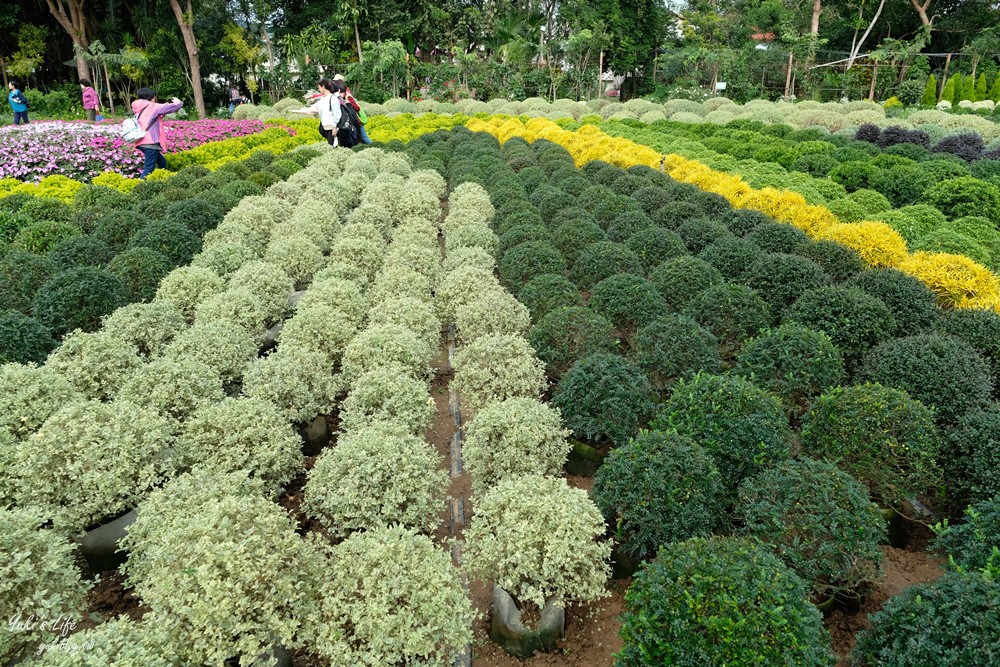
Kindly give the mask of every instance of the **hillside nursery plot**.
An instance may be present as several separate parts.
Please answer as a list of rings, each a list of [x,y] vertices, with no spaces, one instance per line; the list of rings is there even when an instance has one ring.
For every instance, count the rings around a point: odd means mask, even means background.
[[[747,121],[741,108],[687,111],[692,118],[626,105],[592,119],[576,104],[422,110],[465,112],[421,115],[392,101],[371,114],[372,146],[350,151],[318,143],[314,121],[282,121],[275,111],[245,107],[240,114],[259,127],[170,155],[167,169],[138,184],[118,170],[0,186],[0,543],[0,664],[28,667],[515,665],[987,666],[1000,663],[1000,258],[998,158],[974,141],[924,138],[866,114],[842,133]]]

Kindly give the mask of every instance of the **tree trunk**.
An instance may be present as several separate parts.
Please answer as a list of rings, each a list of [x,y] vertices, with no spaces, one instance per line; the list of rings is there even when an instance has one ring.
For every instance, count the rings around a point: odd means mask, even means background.
[[[111,82],[106,62],[104,64],[105,81],[107,89],[109,102],[110,111],[112,116],[114,116],[115,112]]]
[[[886,0],[881,0],[876,12],[871,22],[859,40],[852,46],[852,50],[846,66],[845,70],[849,70],[853,65],[854,61],[859,53],[864,42],[866,40],[878,19],[884,7]]]
[[[819,29],[820,16],[822,9],[822,0],[814,0],[813,3],[812,17],[810,27],[810,33],[813,37],[814,41],[818,35]]]
[[[355,12],[353,15],[354,35],[355,34],[356,45],[359,61],[359,63],[363,62],[362,44],[361,43],[358,25],[358,17]]]
[[[72,39],[73,43],[86,50],[89,46],[89,38],[87,32],[86,19],[83,8],[85,0],[45,0],[51,14]],[[76,64],[78,79],[92,79],[88,65],[83,56],[79,54],[76,58]]]
[[[186,13],[182,11],[178,0],[170,0],[170,4],[182,34],[189,61],[191,74],[191,81],[197,114],[200,119],[205,119],[206,113],[201,82],[199,53],[193,29],[194,16],[192,6],[192,0],[187,0],[186,7]]]
[[[932,1],[933,0],[926,0],[922,5],[917,2],[917,0],[910,0],[911,5],[917,13],[923,26],[927,27],[931,26],[931,20],[928,16],[927,11]]]

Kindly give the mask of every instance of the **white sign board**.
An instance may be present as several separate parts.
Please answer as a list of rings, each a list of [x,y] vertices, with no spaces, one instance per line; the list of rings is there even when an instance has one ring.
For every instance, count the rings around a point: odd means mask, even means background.
[[[716,91],[721,91],[726,90],[727,84],[726,82],[716,82],[715,87]]]

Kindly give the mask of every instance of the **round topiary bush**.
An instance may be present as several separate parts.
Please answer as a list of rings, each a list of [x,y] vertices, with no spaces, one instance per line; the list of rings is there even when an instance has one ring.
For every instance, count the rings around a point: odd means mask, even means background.
[[[2,310],[0,314],[0,365],[8,363],[42,363],[50,352],[57,344],[48,330],[35,319],[17,311],[11,310]]]
[[[620,215],[608,225],[607,234],[610,241],[621,243],[625,242],[634,235],[640,232],[654,227],[654,223],[646,214],[641,211],[626,211]]]
[[[851,656],[852,664],[862,667],[936,665],[955,667],[962,665],[992,665],[1000,661],[1000,649],[996,640],[1000,633],[1000,586],[991,578],[978,573],[950,573],[934,582],[915,585],[890,599],[882,610],[871,615],[872,629],[861,632]]]
[[[694,538],[665,545],[654,560],[639,572],[626,596],[621,635],[625,645],[615,662],[622,667],[644,667],[648,665],[742,665],[761,664],[809,667],[834,665],[829,636],[823,628],[821,614],[807,599],[807,586],[796,574],[762,546],[743,538]]]
[[[687,255],[687,249],[682,239],[675,232],[657,227],[640,230],[625,240],[625,246],[638,257],[646,274],[650,273],[653,269],[667,259]]]
[[[456,356],[454,364],[456,371],[453,385],[470,414],[474,414],[490,402],[518,397],[537,398],[547,386],[543,363],[535,357],[534,352],[528,342],[519,336],[505,335],[485,335],[463,347]]]
[[[723,276],[715,267],[696,257],[682,256],[663,261],[650,275],[650,280],[667,302],[668,308],[673,311],[681,311],[693,297],[709,287],[723,283]]]
[[[502,290],[489,290],[457,307],[455,313],[455,323],[457,339],[460,345],[464,345],[486,335],[526,335],[530,326],[530,315],[528,309],[510,294]]]
[[[109,262],[114,254],[105,242],[91,235],[82,235],[65,239],[53,247],[50,252],[50,256],[57,265],[63,268],[71,268],[77,266],[90,266],[99,267]]]
[[[620,356],[604,352],[597,352],[581,359],[572,366],[561,379],[553,395],[552,401],[562,412],[566,424],[577,438],[597,444],[609,441],[616,446],[623,445],[648,422],[655,407],[656,395],[655,389],[640,368]]]
[[[597,283],[615,274],[623,273],[642,274],[642,265],[638,257],[624,245],[611,242],[597,242],[586,246],[581,252],[577,260],[573,265],[571,271],[571,279],[581,290],[590,291]]]
[[[395,424],[411,434],[421,434],[431,425],[435,412],[433,402],[428,399],[426,382],[409,376],[394,367],[378,367],[362,375],[343,401],[340,412],[340,424],[343,432],[353,432],[377,423]]]
[[[940,478],[937,460],[940,444],[932,413],[926,406],[901,391],[877,384],[867,384],[848,387],[838,387],[817,398],[804,417],[800,443],[804,452],[811,456],[836,462],[839,467],[866,485],[874,498],[881,503],[898,508],[913,497],[928,497]]]
[[[342,378],[347,386],[353,387],[362,374],[379,367],[395,367],[415,378],[424,378],[428,377],[430,361],[437,349],[429,347],[424,339],[415,332],[399,324],[372,324],[352,338],[344,350],[342,360]]]
[[[921,334],[904,338],[888,340],[872,349],[865,357],[859,372],[859,379],[901,389],[935,410],[935,419],[942,424],[954,424],[962,414],[972,409],[983,406],[989,401],[992,390],[992,381],[987,362],[967,343],[953,336],[934,334]]]
[[[938,181],[924,192],[923,201],[937,208],[950,220],[967,216],[984,216],[1000,226],[1000,186],[969,176]]]
[[[659,430],[674,429],[698,442],[714,458],[728,493],[733,494],[740,482],[789,457],[791,432],[780,402],[745,379],[737,376],[698,374],[690,379],[677,381],[671,395],[651,423],[652,428]]]
[[[194,197],[189,199],[175,202],[168,207],[165,218],[168,221],[184,225],[200,238],[208,231],[215,228],[223,219],[223,213],[215,206],[210,205],[206,200],[200,197]]]
[[[154,297],[161,282],[174,267],[169,259],[157,251],[144,247],[138,247],[121,252],[111,260],[107,267],[107,271],[120,279],[125,291],[125,299],[130,302],[144,302],[149,301]]]
[[[584,305],[582,297],[577,287],[563,275],[555,274],[543,274],[533,278],[521,288],[517,295],[518,300],[528,308],[533,322],[537,323],[549,313],[560,308]]]
[[[872,503],[865,487],[852,477],[830,463],[803,458],[784,462],[741,483],[736,509],[741,534],[753,537],[772,547],[777,555],[810,586],[813,602],[822,602],[835,595],[857,594],[862,586],[878,579],[882,554],[878,546],[887,539],[886,525],[877,505]]]
[[[606,278],[595,285],[591,292],[589,306],[605,318],[629,340],[636,329],[649,323],[667,311],[666,301],[651,282],[635,274],[621,273]]]
[[[227,398],[218,403],[204,405],[196,410],[184,425],[176,443],[175,454],[185,469],[203,467],[220,472],[245,471],[252,477],[264,481],[266,488],[273,496],[298,473],[303,463],[301,438],[289,424],[282,413],[272,403],[253,398]]]
[[[857,287],[882,301],[889,309],[893,316],[895,323],[894,335],[899,336],[911,335],[928,329],[937,322],[938,314],[934,293],[918,279],[895,269],[882,268],[863,271],[847,281],[846,286]]]
[[[304,541],[297,535],[290,515],[265,495],[262,481],[249,479],[244,472],[224,473],[203,470],[181,476],[147,496],[121,545],[130,554],[124,570],[128,582],[175,639],[172,658],[185,664],[220,664],[237,655],[251,662],[278,644],[290,644],[300,625],[296,618],[309,598],[303,577],[314,563]],[[238,625],[240,631],[235,637],[232,629]],[[204,537],[210,525],[211,539]]]
[[[948,483],[948,494],[953,504],[961,504],[989,499],[1000,494],[1000,406],[994,403],[984,409],[972,410],[962,416],[946,437],[947,446],[941,458]]]
[[[584,306],[569,306],[552,310],[542,318],[530,331],[529,339],[539,358],[545,362],[548,373],[556,377],[564,375],[577,361],[594,353],[614,351],[617,342],[613,335],[613,326],[605,317]]]
[[[316,519],[334,535],[344,537],[353,532],[398,524],[425,532],[433,531],[444,504],[448,475],[441,465],[441,457],[434,448],[418,436],[405,433],[397,425],[377,424],[361,430],[340,434],[336,447],[322,453],[310,471],[304,491],[304,511]]]
[[[499,251],[503,253],[523,243],[531,241],[539,241],[552,243],[553,239],[553,235],[545,226],[534,224],[523,224],[512,227],[499,237]]]
[[[787,323],[775,329],[766,331],[746,343],[737,356],[735,372],[747,377],[781,398],[786,410],[792,413],[802,413],[812,399],[829,388],[838,384],[845,375],[842,355],[826,334],[795,323]]]
[[[809,242],[809,237],[801,230],[791,225],[774,222],[766,222],[757,226],[747,234],[746,238],[755,243],[758,247],[767,252],[778,253],[795,253]]]
[[[754,290],[744,286],[723,283],[706,288],[692,297],[682,310],[682,314],[692,319],[715,337],[719,349],[718,353],[721,359],[731,359],[744,342],[757,335],[767,327],[771,320],[770,309]]]
[[[131,509],[149,490],[162,481],[167,467],[165,463],[173,439],[170,424],[154,412],[128,401],[127,397],[113,402],[79,401],[67,405],[54,414],[18,448],[14,471],[18,478],[15,495],[18,505],[35,508],[43,520],[51,520],[57,529],[75,533],[92,527],[103,519],[115,517]]]
[[[541,609],[549,597],[556,596],[564,603],[594,600],[605,595],[609,569],[607,562],[611,547],[610,541],[600,539],[606,528],[599,511],[583,490],[570,487],[565,479],[528,475],[524,475],[501,481],[478,500],[474,519],[465,532],[466,547],[464,563],[471,576],[494,581],[523,604],[531,603]],[[510,554],[519,554],[519,558],[510,558]]]
[[[128,249],[143,247],[149,248],[160,253],[166,257],[176,266],[188,264],[194,256],[201,248],[201,238],[184,225],[176,222],[164,221],[153,221],[148,223],[134,233],[129,240],[127,245]]]
[[[1000,380],[1000,314],[992,310],[980,309],[960,309],[945,313],[940,325],[942,331],[963,340],[970,345],[989,363],[995,386]]]
[[[501,278],[513,290],[518,290],[537,275],[551,273],[560,274],[566,272],[566,266],[562,256],[552,244],[542,241],[530,241],[521,244],[507,251],[502,257],[498,265]]]
[[[809,241],[794,252],[815,262],[836,282],[842,282],[862,272],[865,268],[865,264],[857,252],[837,242],[827,240]]]
[[[700,372],[719,372],[721,364],[718,342],[714,336],[689,317],[672,313],[663,315],[639,329],[632,341],[633,351],[632,357],[636,364],[643,369],[664,396],[676,380]]]
[[[730,237],[712,243],[699,253],[698,258],[707,262],[728,279],[739,282],[745,282],[750,268],[764,253],[756,244],[746,239]]]
[[[775,315],[783,313],[802,293],[811,288],[827,286],[831,282],[830,278],[817,263],[800,256],[778,253],[770,253],[762,256],[748,269],[747,284],[756,290],[770,306]]]
[[[101,318],[127,302],[123,282],[111,272],[91,267],[78,267],[58,273],[44,283],[35,294],[32,306],[33,315],[38,322],[57,335],[64,334],[75,329],[92,331],[100,326]]]
[[[612,451],[595,475],[592,496],[603,515],[619,548],[635,559],[644,560],[654,557],[659,546],[693,537],[709,535],[724,520],[724,496],[722,480],[712,458],[693,440],[673,432],[642,431],[627,444]]]
[[[127,341],[113,336],[105,332],[85,333],[78,330],[67,335],[60,346],[53,352],[48,361],[48,365],[64,377],[89,399],[111,401],[117,394],[126,380],[140,368],[142,363],[133,346]]]
[[[84,400],[82,395],[64,377],[54,370],[45,366],[23,365],[16,363],[0,364],[0,432],[9,432],[14,439],[21,440],[33,433],[53,414],[67,404]]]
[[[27,314],[31,313],[32,300],[38,289],[58,271],[57,266],[50,258],[15,249],[9,251],[0,258],[0,309],[13,309]]]
[[[199,267],[184,266],[173,270],[162,280],[155,296],[155,302],[168,302],[174,305],[185,317],[189,322],[193,321],[196,309],[199,304],[224,291],[226,285],[225,281],[210,269]]]
[[[282,412],[289,422],[307,422],[322,414],[327,414],[333,406],[333,399],[338,389],[337,381],[326,366],[327,362],[322,354],[292,346],[280,346],[277,352],[253,361],[245,372],[243,382],[243,394],[251,398],[257,398],[274,403]]]
[[[473,491],[476,496],[481,496],[501,481],[523,475],[560,475],[571,447],[567,439],[570,431],[563,429],[560,411],[532,398],[512,398],[502,401],[489,403],[477,413],[474,419],[466,425],[463,446],[463,463],[472,478]]]
[[[19,661],[27,658],[39,643],[54,643],[61,639],[60,630],[66,624],[75,624],[83,618],[89,584],[83,580],[75,562],[75,546],[61,531],[41,528],[43,521],[35,512],[27,508],[5,508],[0,508],[0,547],[11,556],[0,562],[0,576],[5,583],[0,602],[9,620],[0,627],[0,650],[7,660]]]
[[[1000,568],[1000,500],[994,498],[979,502],[965,509],[963,521],[955,525],[939,524],[933,528],[937,534],[935,545],[949,556],[949,565],[960,572],[977,572],[989,576],[995,581]]]
[[[566,221],[557,225],[552,233],[552,242],[561,253],[570,266],[575,264],[583,250],[593,243],[607,242],[607,235],[599,226],[590,219],[581,218]]]
[[[856,364],[865,352],[874,345],[890,337],[895,327],[895,322],[888,308],[881,301],[856,287],[821,287],[805,291],[786,312],[785,320],[799,323],[827,334],[849,364]]]
[[[77,227],[67,222],[45,221],[47,222],[36,222],[23,227],[12,240],[12,247],[37,254],[45,254],[64,241],[80,235],[82,231]]]
[[[463,586],[459,570],[455,568],[447,551],[436,545],[430,538],[399,526],[357,532],[331,549],[319,565],[310,601],[301,616],[304,627],[301,633],[313,651],[328,662],[355,665],[384,665],[407,664],[447,665],[472,641],[473,608]],[[386,578],[388,570],[398,575]]]
[[[698,254],[711,244],[735,238],[732,233],[723,223],[708,219],[700,218],[694,218],[682,222],[676,229],[677,234],[683,241],[690,252],[694,254]]]
[[[188,418],[195,410],[207,404],[219,401],[223,396],[223,381],[218,371],[203,362],[193,360],[163,358],[151,362],[132,374],[122,387],[118,396],[119,400],[131,401],[176,421],[181,422]]]

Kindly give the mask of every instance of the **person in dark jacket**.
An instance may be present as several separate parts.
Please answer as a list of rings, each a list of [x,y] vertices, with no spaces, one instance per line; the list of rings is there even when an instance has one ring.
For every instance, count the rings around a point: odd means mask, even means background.
[[[25,124],[29,123],[27,101],[19,87],[18,82],[11,80],[8,85],[9,90],[8,101],[14,113],[14,125]]]

